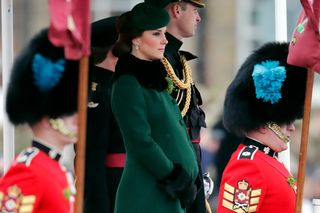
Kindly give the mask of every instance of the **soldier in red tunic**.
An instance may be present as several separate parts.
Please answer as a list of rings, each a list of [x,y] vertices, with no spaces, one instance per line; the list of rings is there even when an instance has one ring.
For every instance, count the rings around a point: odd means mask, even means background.
[[[33,38],[29,44],[15,60],[11,74],[6,101],[6,111],[11,122],[16,125],[23,124],[28,124],[32,130],[33,136],[32,146],[22,151],[17,157],[9,169],[0,181],[0,212],[48,213],[73,213],[75,189],[72,176],[66,170],[59,162],[60,155],[65,145],[74,143],[77,139],[77,113],[78,62],[64,59],[63,49],[54,47],[48,40],[48,30],[43,30]]]
[[[232,156],[224,171],[220,187],[217,213],[223,213],[228,212],[293,213],[295,208],[296,192],[296,187],[294,178],[277,157],[278,153],[287,149],[291,134],[295,129],[293,122],[302,117],[307,73],[306,69],[288,65],[286,61],[288,53],[288,43],[267,43],[249,56],[241,67],[228,89],[224,104],[224,114],[223,119],[225,127],[231,132],[244,138]]]

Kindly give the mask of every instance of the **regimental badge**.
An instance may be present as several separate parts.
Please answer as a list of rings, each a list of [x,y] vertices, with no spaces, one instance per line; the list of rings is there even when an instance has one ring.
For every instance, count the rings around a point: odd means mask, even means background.
[[[33,211],[35,200],[36,202],[36,197],[33,195],[24,196],[20,188],[16,185],[12,186],[7,189],[7,194],[0,193],[0,212],[19,212],[28,213]]]
[[[72,175],[70,172],[66,172],[66,176],[68,184],[68,188],[67,186],[63,191],[64,197],[68,200],[72,199],[72,197],[74,197],[76,193],[76,190],[73,176]]]
[[[294,190],[295,194],[297,193],[297,183],[296,179],[292,176],[291,176],[287,178],[287,181],[291,188]]]
[[[27,166],[31,166],[30,165],[33,159],[39,152],[39,150],[38,149],[34,147],[29,147],[31,148],[28,148],[22,151],[19,155],[16,160],[17,163],[23,163]]]
[[[87,103],[89,104],[87,106],[90,108],[96,108],[99,104],[100,103],[96,103],[91,101]]]
[[[94,93],[97,89],[98,83],[94,82],[92,82],[91,85],[91,89]]]
[[[73,208],[74,208],[75,197],[76,191],[74,180],[72,174],[70,172],[66,172],[66,176],[68,184],[68,186],[67,187],[63,189],[63,194],[65,198],[69,201],[70,208],[70,212],[74,212]]]
[[[92,93],[93,93],[97,91],[98,83],[95,82],[91,82],[91,89]],[[92,101],[89,101],[87,105],[89,108],[96,108],[99,104],[100,103],[96,103]]]
[[[264,153],[268,155],[269,154],[271,149],[269,148],[271,147],[264,147],[263,150]]]
[[[237,184],[237,188],[236,188],[232,186],[227,183],[225,183],[224,188],[222,205],[226,208],[235,212],[239,213],[243,213],[256,212],[256,211],[259,201],[261,193],[261,189],[252,189],[252,188],[246,180],[240,180]]]

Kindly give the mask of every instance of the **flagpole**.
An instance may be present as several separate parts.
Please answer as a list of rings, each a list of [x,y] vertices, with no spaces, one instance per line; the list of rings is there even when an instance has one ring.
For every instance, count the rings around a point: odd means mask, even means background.
[[[83,209],[85,170],[85,153],[87,110],[88,77],[88,72],[90,49],[90,0],[70,0],[66,1],[48,0],[51,18],[49,32],[49,40],[56,46],[64,47],[66,59],[79,60],[78,99],[78,140],[76,146],[75,164],[76,188],[77,191],[73,208],[70,212],[83,213]]]
[[[2,0],[1,8],[2,16],[2,73],[3,81],[2,79],[3,91],[3,110],[4,108],[3,117],[3,153],[4,173],[8,170],[14,158],[15,151],[14,136],[14,127],[9,121],[7,116],[5,112],[5,108],[7,89],[8,80],[10,76],[10,71],[13,61],[13,15],[12,0]]]
[[[275,0],[275,40],[278,41],[287,41],[287,9],[286,0]],[[288,149],[279,153],[279,158],[284,164],[286,168],[290,171],[291,167],[290,162],[290,144],[288,144]]]
[[[297,182],[297,193],[296,204],[295,213],[301,213],[302,207],[303,193],[305,177],[305,172],[307,152],[308,138],[309,130],[311,105],[312,99],[312,93],[314,78],[314,72],[310,69],[308,69],[308,73],[306,89],[306,94],[304,106],[304,110],[302,126],[301,142],[300,146],[299,161],[298,173]]]
[[[87,105],[88,81],[88,68],[89,62],[88,56],[85,56],[80,59],[79,77],[78,100],[78,112],[79,118],[78,116],[79,126],[78,135],[78,139],[76,147],[76,160],[75,164],[76,180],[76,188],[77,190],[75,203],[76,213],[83,213],[84,186],[85,170],[85,155],[86,127],[87,113],[86,115]]]

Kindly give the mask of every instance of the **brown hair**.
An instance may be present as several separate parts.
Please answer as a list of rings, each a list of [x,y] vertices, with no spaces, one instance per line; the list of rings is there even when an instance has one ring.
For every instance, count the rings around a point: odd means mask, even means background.
[[[117,42],[115,44],[112,49],[112,52],[114,56],[119,57],[127,53],[130,53],[132,49],[132,39],[136,38],[140,36],[141,36],[144,31],[133,27],[131,25],[129,22],[129,12],[128,12],[126,13],[125,13],[119,17],[116,24],[117,30],[119,34],[119,38]]]
[[[181,7],[182,11],[186,11],[187,9],[187,4],[189,3],[185,2],[173,2],[169,4],[164,8],[168,11],[169,11],[169,8],[175,5],[177,5]]]
[[[98,64],[104,61],[108,52],[112,49],[112,45],[108,45],[110,46],[102,47],[96,47],[92,46],[91,49],[91,54],[90,58],[92,59],[93,64]]]

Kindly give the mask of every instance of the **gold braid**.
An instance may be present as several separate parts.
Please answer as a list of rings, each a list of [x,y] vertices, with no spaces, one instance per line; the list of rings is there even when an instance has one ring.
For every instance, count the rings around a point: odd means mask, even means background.
[[[184,107],[182,111],[181,112],[182,117],[184,117],[186,114],[190,106],[191,96],[191,85],[188,89],[187,87],[186,98],[186,102]]]
[[[186,70],[184,65],[183,68],[183,75],[185,79],[185,81],[183,82],[179,79],[175,73],[173,68],[172,66],[166,58],[164,57],[161,61],[164,66],[166,70],[168,75],[170,78],[179,89],[188,89],[186,88],[190,87],[190,83],[191,81],[190,76],[187,69]],[[186,61],[185,57],[183,56],[180,57],[181,63],[183,63],[183,57],[185,62]]]
[[[161,59],[161,61],[165,68],[167,72],[169,78],[173,81],[174,85],[178,87],[180,89],[179,90],[178,94],[179,94],[181,89],[182,90],[186,90],[186,99],[185,104],[181,112],[183,118],[186,114],[190,106],[191,98],[191,86],[193,83],[192,78],[191,69],[186,60],[185,56],[180,56],[180,61],[183,67],[182,72],[183,70],[183,79],[181,80],[178,78],[173,69],[173,68],[169,62],[166,58]],[[180,104],[183,96],[183,93],[180,98],[180,100],[177,100],[179,96],[177,94],[176,100],[178,105]]]

